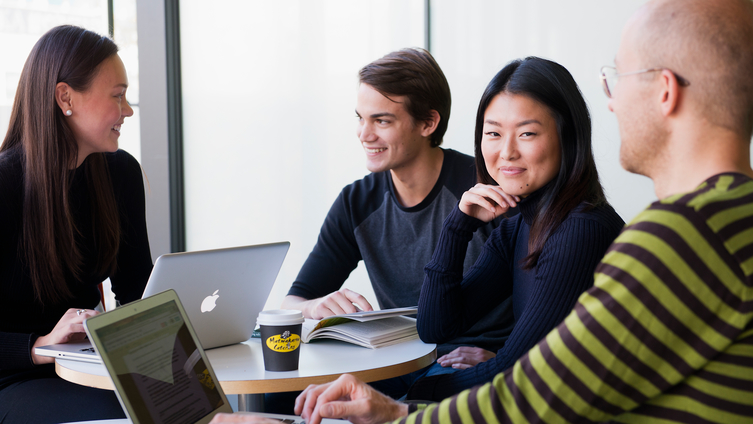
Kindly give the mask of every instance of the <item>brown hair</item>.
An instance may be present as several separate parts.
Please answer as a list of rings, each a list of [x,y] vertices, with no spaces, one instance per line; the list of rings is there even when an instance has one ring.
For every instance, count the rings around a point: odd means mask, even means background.
[[[406,96],[405,108],[415,121],[424,121],[431,118],[431,110],[437,111],[440,116],[440,120],[435,131],[430,135],[431,146],[436,147],[442,144],[444,134],[447,129],[451,106],[451,97],[449,85],[441,69],[429,52],[419,48],[406,48],[389,54],[363,67],[359,72],[359,82],[369,85],[386,97],[395,96]]]
[[[64,81],[74,90],[83,92],[89,89],[101,63],[117,53],[117,46],[108,38],[76,26],[58,26],[45,33],[33,48],[23,68],[14,102],[7,134],[0,148],[1,153],[15,148],[21,153],[24,182],[22,237],[19,248],[28,270],[37,300],[43,304],[48,301],[55,303],[70,297],[71,293],[66,281],[66,275],[81,278],[82,255],[76,241],[78,232],[69,207],[69,193],[78,156],[78,145],[55,98],[56,84]],[[82,165],[90,196],[95,242],[98,253],[97,272],[110,274],[116,267],[116,259],[120,238],[119,217],[104,155],[99,153],[90,155]]]
[[[475,159],[479,183],[497,185],[487,170],[481,148],[485,112],[492,100],[501,93],[525,95],[546,106],[555,118],[561,152],[560,170],[554,179],[538,190],[543,190],[529,233],[528,254],[522,261],[522,269],[531,269],[535,267],[546,242],[573,209],[585,201],[591,207],[607,203],[598,175],[591,147],[591,121],[587,105],[572,75],[560,64],[536,56],[510,62],[491,80],[481,98],[477,113],[475,132]]]

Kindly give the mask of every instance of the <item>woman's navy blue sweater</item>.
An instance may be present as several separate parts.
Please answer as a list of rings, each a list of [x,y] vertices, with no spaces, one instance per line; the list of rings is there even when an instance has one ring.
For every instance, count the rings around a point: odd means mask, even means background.
[[[519,201],[520,215],[504,220],[491,234],[474,266],[463,277],[463,264],[468,243],[474,232],[483,222],[466,215],[456,207],[447,218],[431,261],[425,268],[426,277],[420,295],[417,326],[421,339],[426,342],[441,343],[462,333],[501,302],[511,297],[515,322],[512,333],[494,358],[470,368],[452,373],[419,379],[410,389],[407,399],[440,400],[476,385],[492,381],[493,377],[508,368],[565,318],[583,292],[593,285],[594,270],[609,246],[624,226],[624,222],[607,203],[591,208],[584,203],[575,208],[549,237],[534,269],[522,270],[521,263],[528,253],[529,231],[544,190],[540,190]]]

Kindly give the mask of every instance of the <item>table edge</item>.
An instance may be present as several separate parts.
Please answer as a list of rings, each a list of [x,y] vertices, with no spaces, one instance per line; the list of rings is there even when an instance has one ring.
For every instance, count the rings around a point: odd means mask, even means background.
[[[73,370],[65,367],[59,363],[56,358],[55,365],[55,371],[58,376],[65,380],[75,384],[101,389],[109,390],[113,390],[115,389],[111,379],[110,379],[109,375],[104,376],[85,373],[85,372]]]
[[[366,382],[372,382],[400,376],[419,370],[432,364],[437,358],[436,347],[426,354],[417,358],[401,363],[373,369],[359,371],[330,374],[306,377],[296,377],[264,380],[246,381],[220,381],[220,385],[226,394],[252,394],[273,393],[303,390],[311,384],[321,384],[333,381],[343,374],[351,374]],[[65,380],[73,383],[90,387],[108,390],[115,390],[109,375],[102,376],[66,368],[56,360],[55,365],[56,374]]]
[[[297,377],[252,381],[225,381],[219,382],[226,394],[251,394],[274,393],[294,391],[300,391],[312,384],[321,384],[333,381],[343,374],[350,374],[366,382],[378,381],[400,376],[422,369],[432,364],[437,358],[436,348],[422,356],[402,363],[368,370],[338,373],[306,377]]]

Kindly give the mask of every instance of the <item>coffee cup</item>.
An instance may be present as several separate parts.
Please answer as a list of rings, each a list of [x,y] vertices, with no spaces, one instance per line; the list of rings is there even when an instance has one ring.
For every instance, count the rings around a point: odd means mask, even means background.
[[[257,323],[260,327],[260,331],[265,370],[270,371],[290,371],[298,369],[302,326],[304,319],[302,312],[297,310],[269,310],[260,312],[257,319]]]

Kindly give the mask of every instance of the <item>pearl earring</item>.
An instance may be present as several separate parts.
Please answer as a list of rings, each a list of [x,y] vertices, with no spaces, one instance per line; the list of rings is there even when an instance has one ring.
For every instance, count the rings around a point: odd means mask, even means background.
[[[72,109],[71,111],[70,109],[66,111],[65,114],[67,116],[71,116],[72,114]]]

